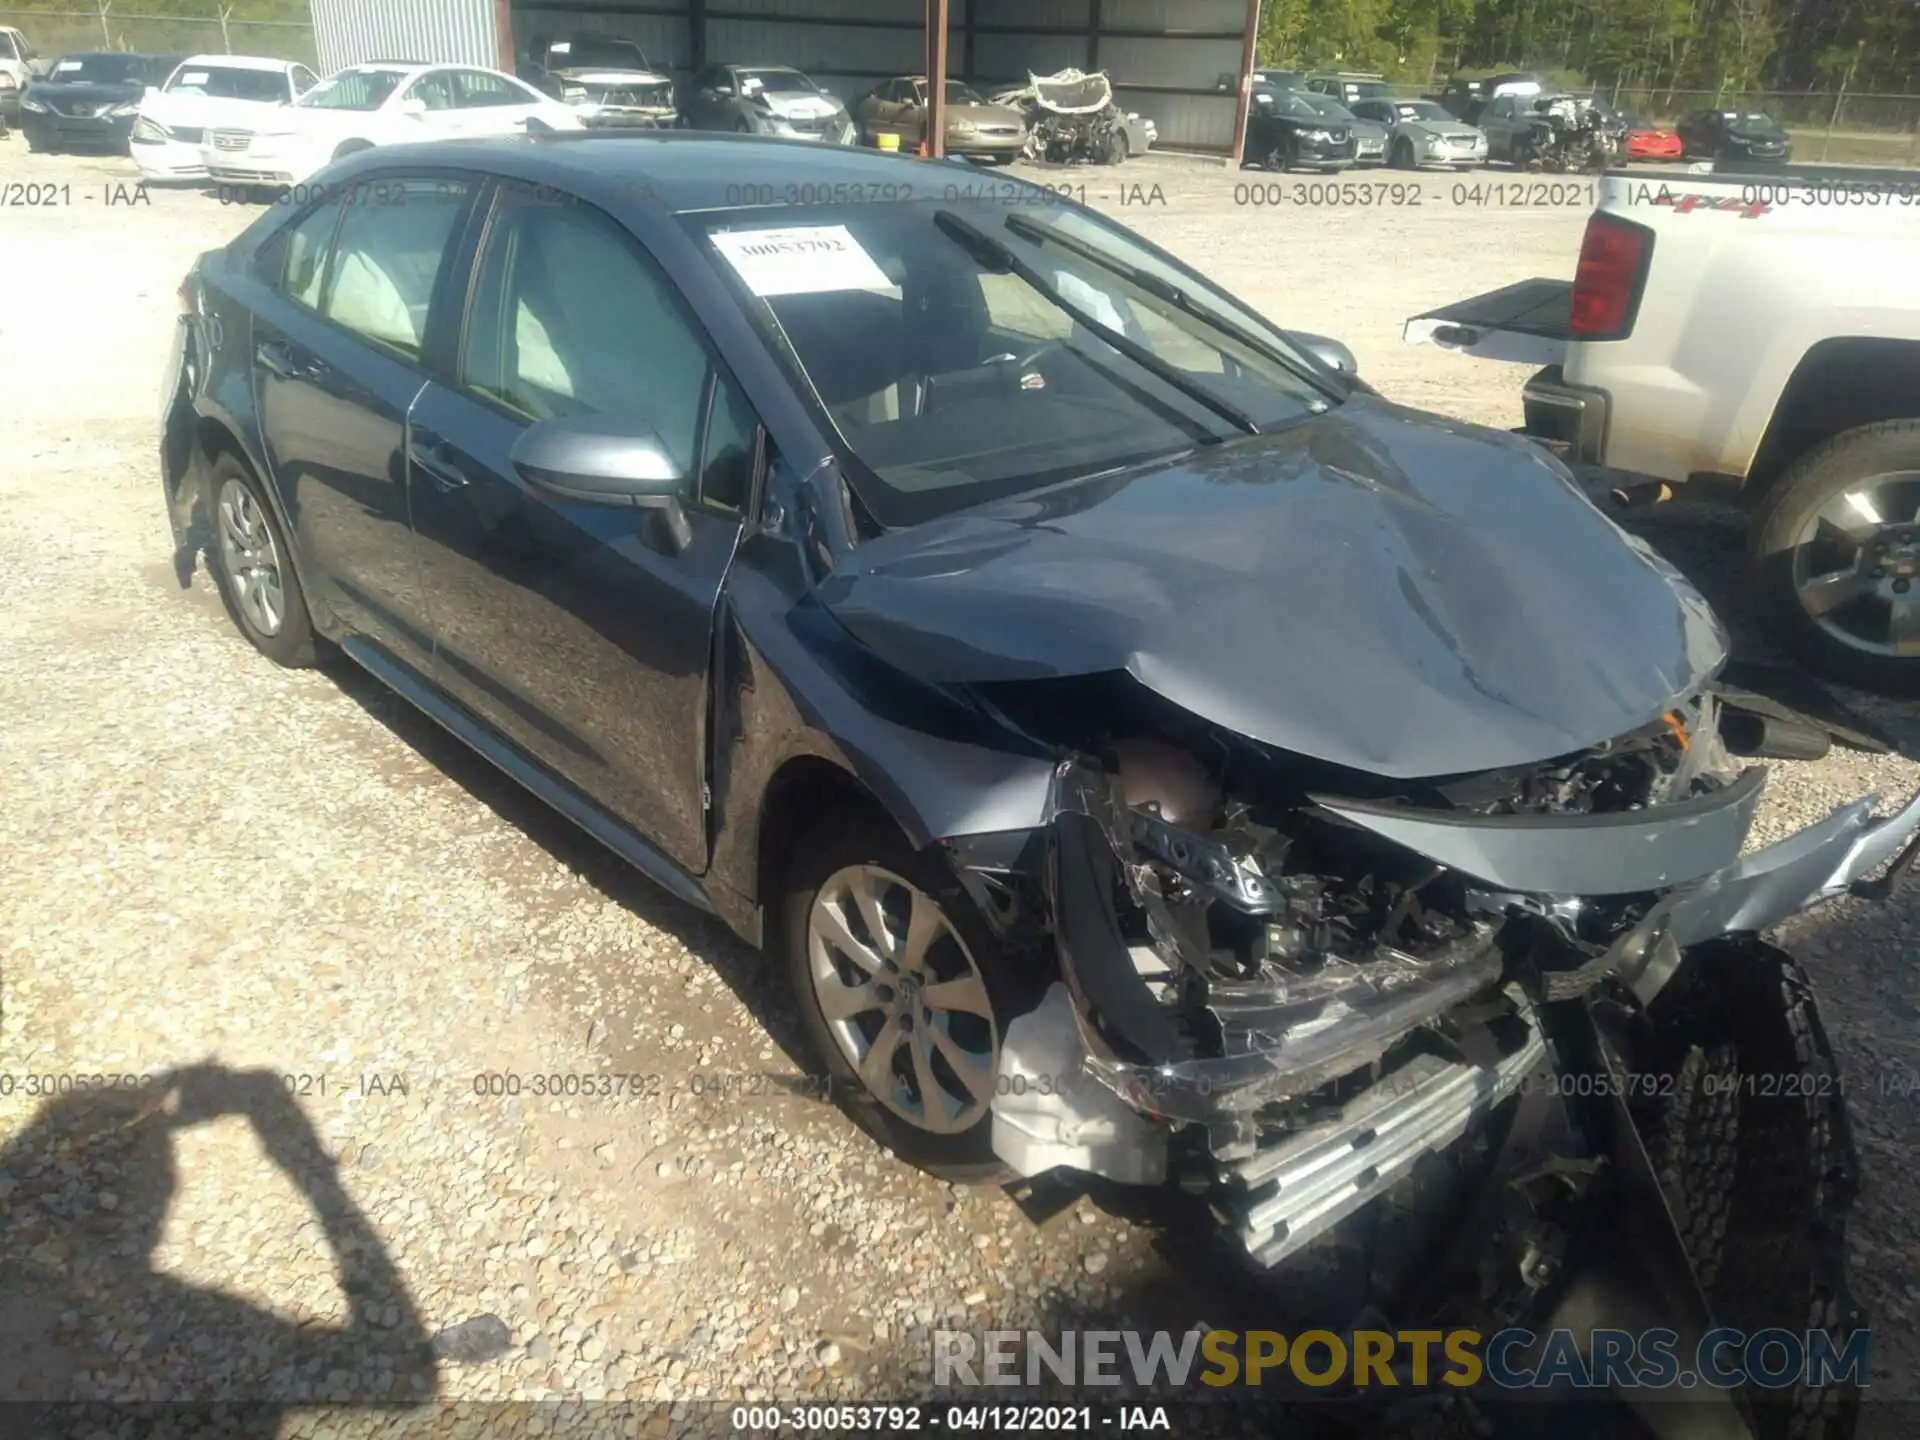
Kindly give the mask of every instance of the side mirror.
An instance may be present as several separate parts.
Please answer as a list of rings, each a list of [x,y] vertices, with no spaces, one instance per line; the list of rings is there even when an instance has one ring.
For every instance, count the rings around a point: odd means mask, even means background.
[[[1334,338],[1302,332],[1288,331],[1287,338],[1332,369],[1357,378],[1357,362],[1349,347]]]
[[[525,431],[509,452],[512,465],[527,483],[559,498],[586,504],[630,507],[649,512],[649,543],[676,555],[691,543],[692,535],[682,502],[686,477],[655,432],[643,425],[602,416],[584,416],[538,422]]]

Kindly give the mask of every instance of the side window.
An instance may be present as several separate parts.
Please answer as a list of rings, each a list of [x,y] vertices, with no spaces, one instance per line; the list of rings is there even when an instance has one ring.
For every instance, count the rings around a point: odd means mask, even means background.
[[[489,229],[460,357],[461,383],[532,420],[583,414],[619,415],[642,420],[653,428],[683,472],[692,477],[710,364],[707,348],[668,281],[625,231],[586,205],[509,195]]]
[[[317,76],[310,70],[303,66],[296,65],[291,69],[292,85],[295,95],[302,94],[318,83]]]
[[[270,243],[282,262],[266,276],[284,296],[309,309],[318,310],[327,259],[343,207],[339,202],[322,206],[290,226]]]
[[[750,498],[758,420],[744,394],[728,375],[719,374],[701,453],[702,458],[698,497],[708,505],[738,515],[743,514]]]
[[[422,76],[406,91],[405,99],[421,101],[429,111],[440,111],[455,108],[456,101],[453,78],[449,72],[441,71]]]
[[[531,98],[518,92],[499,76],[476,70],[461,70],[454,73],[457,104],[462,108],[488,107],[531,103]]]
[[[345,206],[319,310],[329,319],[409,359],[418,359],[436,280],[467,198],[465,185],[443,180],[383,180],[383,202]]]

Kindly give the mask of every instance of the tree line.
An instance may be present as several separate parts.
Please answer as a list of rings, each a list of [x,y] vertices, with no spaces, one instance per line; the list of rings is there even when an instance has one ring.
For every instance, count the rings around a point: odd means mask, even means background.
[[[1912,94],[1920,51],[1920,0],[1262,0],[1259,38],[1260,63],[1374,71],[1425,85],[1459,71],[1470,75],[1504,69],[1543,70],[1561,79],[1640,88],[1685,89],[1730,93],[1755,90],[1845,90]]]

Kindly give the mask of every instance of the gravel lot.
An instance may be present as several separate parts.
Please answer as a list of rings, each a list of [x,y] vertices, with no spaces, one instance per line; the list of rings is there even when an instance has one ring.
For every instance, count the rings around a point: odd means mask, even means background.
[[[8,294],[0,316],[0,691],[0,1321],[0,1397],[268,1399],[257,1434],[325,1433],[310,1406],[328,1400],[874,1398],[911,1383],[932,1325],[998,1326],[1081,1314],[1180,1327],[1213,1315],[1217,1297],[1160,1224],[1084,1198],[955,1190],[899,1165],[804,1090],[780,1005],[752,953],[652,888],[355,673],[284,673],[258,657],[228,624],[204,574],[183,594],[173,580],[156,472],[157,385],[181,273],[256,213],[189,190],[109,205],[102,189],[133,178],[127,160],[25,156],[19,136],[0,144],[0,181],[70,185],[67,204],[0,209]],[[1278,318],[1347,340],[1370,379],[1393,399],[1496,425],[1518,424],[1520,370],[1402,346],[1401,321],[1420,309],[1535,274],[1569,275],[1587,204],[1491,213],[1451,202],[1451,177],[1426,177],[1422,205],[1234,205],[1234,177],[1216,166],[1153,156],[1127,168],[1128,196],[1105,171],[1055,174]],[[1915,903],[1875,911],[1849,906],[1795,926],[1861,1098],[1853,1107],[1870,1186],[1856,1215],[1856,1281],[1875,1318],[1876,1394],[1920,1397],[1911,1314],[1920,1304],[1916,1074]],[[1778,765],[1759,831],[1770,839],[1869,789],[1905,796],[1920,780],[1910,760],[1839,751],[1818,765]],[[1647,530],[1709,588],[1723,592],[1734,532],[1711,511],[1669,507]],[[476,1094],[483,1074],[626,1076],[624,1094],[555,1100]],[[185,1069],[179,1085],[49,1097],[42,1076],[159,1075]],[[1847,704],[1920,756],[1912,711],[1850,695]]]

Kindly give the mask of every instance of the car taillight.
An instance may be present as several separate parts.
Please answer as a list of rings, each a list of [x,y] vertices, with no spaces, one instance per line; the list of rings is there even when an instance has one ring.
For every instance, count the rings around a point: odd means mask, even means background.
[[[1596,213],[1588,221],[1579,257],[1571,299],[1570,333],[1584,340],[1611,340],[1624,338],[1631,332],[1655,237],[1647,227],[1604,213]]]

